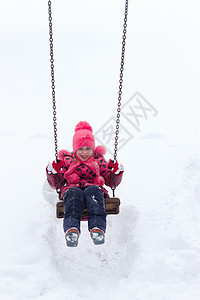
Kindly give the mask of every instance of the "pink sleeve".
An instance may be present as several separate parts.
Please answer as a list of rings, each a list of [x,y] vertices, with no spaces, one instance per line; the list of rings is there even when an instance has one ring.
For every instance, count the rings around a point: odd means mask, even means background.
[[[47,180],[49,184],[52,187],[50,188],[56,189],[58,188],[58,184],[60,185],[62,181],[63,175],[61,174],[57,174],[59,173],[55,174],[51,173],[49,174],[47,170],[46,168],[46,170]]]
[[[110,170],[110,174],[109,172],[105,179],[105,184],[110,187],[114,186],[113,185],[117,186],[121,183],[123,175],[123,172],[121,172],[118,174],[113,176],[113,174]]]
[[[104,157],[100,157],[98,160],[99,167],[100,171],[100,175],[105,178],[105,184],[110,187],[114,184],[117,186],[121,183],[123,174],[123,172],[121,172],[113,177],[113,173],[111,171],[107,166],[108,163],[107,162]],[[113,181],[114,178],[114,183]]]

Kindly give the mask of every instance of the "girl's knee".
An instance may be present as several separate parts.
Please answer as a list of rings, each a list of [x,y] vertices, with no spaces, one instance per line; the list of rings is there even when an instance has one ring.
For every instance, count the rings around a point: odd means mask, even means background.
[[[90,185],[92,186],[88,186],[84,191],[85,196],[86,195],[93,194],[97,194],[102,196],[102,198],[104,194],[100,187],[95,185]]]
[[[74,196],[72,197],[81,197],[83,195],[83,191],[79,188],[77,187],[73,187],[69,189],[65,192],[65,193],[63,197],[64,202],[67,198]]]

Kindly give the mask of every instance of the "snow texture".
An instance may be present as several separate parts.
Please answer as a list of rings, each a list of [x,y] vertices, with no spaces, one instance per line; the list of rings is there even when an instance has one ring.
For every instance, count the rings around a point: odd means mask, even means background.
[[[147,114],[138,130],[122,116],[121,124],[132,137],[120,150],[117,158],[125,168],[124,179],[116,193],[121,200],[120,215],[108,216],[105,245],[94,246],[87,228],[87,222],[82,222],[78,248],[67,248],[61,221],[55,215],[56,193],[49,188],[45,178],[45,169],[48,161],[54,161],[54,155],[49,54],[47,1],[35,0],[2,0],[0,4],[1,52],[1,124],[0,129],[1,153],[0,266],[0,298],[4,300],[65,300],[69,299],[78,300],[198,300],[200,293],[200,149],[199,133],[200,63],[199,48],[200,6],[197,0],[130,1],[129,8],[127,42],[124,79],[123,104],[138,91],[158,113],[154,117]],[[59,149],[72,150],[72,138],[76,123],[85,120],[91,124],[95,133],[115,115],[118,87],[124,1],[112,0],[93,1],[89,0],[65,1],[52,1],[55,62],[55,77],[57,106]],[[108,152],[106,158],[112,158]]]

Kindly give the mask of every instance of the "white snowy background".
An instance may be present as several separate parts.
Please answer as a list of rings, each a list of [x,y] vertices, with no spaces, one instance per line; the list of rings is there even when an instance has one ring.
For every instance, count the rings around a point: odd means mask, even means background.
[[[1,0],[0,5],[0,80],[1,114],[0,118],[1,162],[0,257],[0,298],[4,300],[25,300],[30,299],[59,300],[101,300],[198,300],[200,293],[200,146],[199,134],[200,120],[199,116],[200,104],[200,34],[200,5],[198,0],[137,0],[129,2],[128,29],[124,79],[123,104],[138,91],[154,106],[158,113],[155,117],[148,115],[147,120],[141,120],[141,131],[137,132],[124,118],[122,125],[135,136],[118,152],[118,159],[125,167],[124,179],[116,194],[121,200],[120,215],[108,217],[108,222],[105,245],[94,247],[87,230],[87,222],[82,223],[82,234],[77,248],[66,248],[61,220],[55,218],[56,197],[46,185],[45,168],[48,161],[54,160],[54,155],[50,77],[47,0]],[[71,143],[75,125],[82,120],[89,121],[96,133],[116,112],[124,5],[124,0],[74,1],[52,1],[54,41],[55,69],[59,148],[71,150]]]

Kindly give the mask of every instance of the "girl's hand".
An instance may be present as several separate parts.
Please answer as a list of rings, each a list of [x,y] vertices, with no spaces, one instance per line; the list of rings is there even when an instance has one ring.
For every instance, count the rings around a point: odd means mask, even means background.
[[[51,162],[48,162],[48,164],[47,168],[48,174],[53,174],[51,173],[56,174],[57,173],[55,169],[54,170],[53,166]]]
[[[47,170],[49,174],[52,173],[54,174],[59,173],[64,165],[64,162],[61,160],[56,160],[58,161],[53,161],[53,163],[50,163],[49,161],[47,168]]]
[[[111,171],[117,175],[118,174],[123,171],[124,171],[124,167],[116,161],[110,159],[107,166],[108,166],[109,169],[111,169]]]

